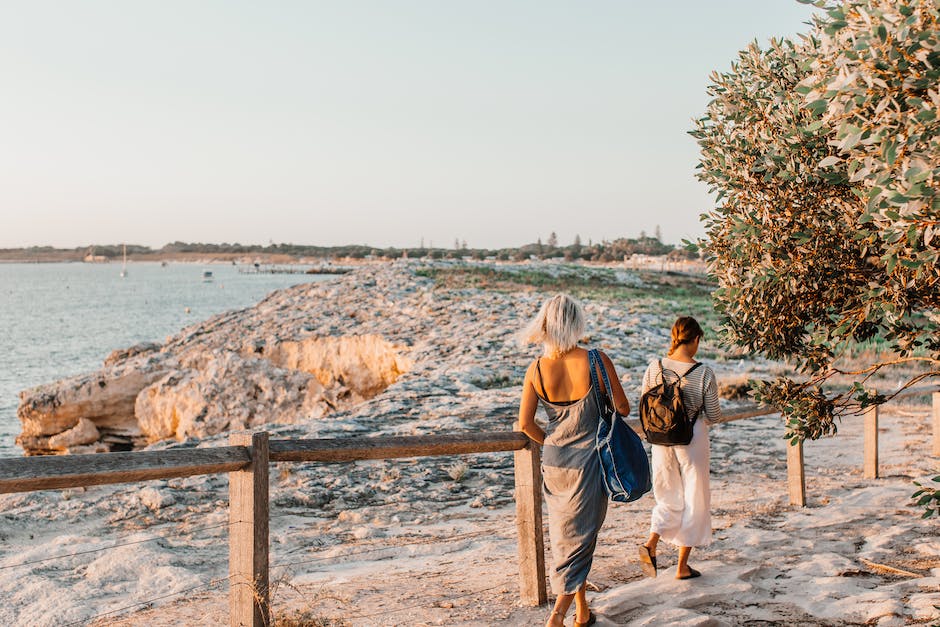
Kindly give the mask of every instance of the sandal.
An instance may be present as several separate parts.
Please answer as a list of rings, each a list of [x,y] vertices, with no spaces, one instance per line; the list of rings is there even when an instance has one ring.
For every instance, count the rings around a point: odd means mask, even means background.
[[[593,612],[589,610],[589,617],[586,621],[582,622],[575,620],[574,627],[587,627],[596,623],[596,617]]]
[[[700,572],[689,566],[689,574],[685,576],[677,576],[677,579],[683,580],[686,579],[696,578],[701,576]]]
[[[646,576],[654,578],[657,576],[657,569],[656,556],[650,553],[649,548],[644,545],[639,545],[638,549],[639,551],[640,565],[643,572]]]

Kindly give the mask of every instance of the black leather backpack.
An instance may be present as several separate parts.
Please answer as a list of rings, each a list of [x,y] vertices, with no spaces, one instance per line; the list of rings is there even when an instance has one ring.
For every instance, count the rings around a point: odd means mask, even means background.
[[[695,420],[704,406],[704,399],[701,407],[694,413],[690,413],[686,407],[681,394],[682,381],[702,363],[695,363],[682,377],[673,371],[664,369],[660,359],[659,363],[662,382],[652,387],[641,396],[639,410],[642,427],[649,443],[666,446],[687,445],[691,442]],[[676,376],[671,382],[665,375],[667,371]]]

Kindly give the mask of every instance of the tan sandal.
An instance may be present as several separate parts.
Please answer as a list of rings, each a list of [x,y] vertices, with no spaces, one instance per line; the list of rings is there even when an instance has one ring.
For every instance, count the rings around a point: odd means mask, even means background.
[[[657,567],[656,556],[652,554],[647,546],[643,545],[639,545],[638,549],[641,569],[646,576],[654,578],[657,577]]]
[[[576,621],[574,623],[574,627],[587,627],[596,623],[596,617],[593,612],[589,610],[589,619],[583,622]]]

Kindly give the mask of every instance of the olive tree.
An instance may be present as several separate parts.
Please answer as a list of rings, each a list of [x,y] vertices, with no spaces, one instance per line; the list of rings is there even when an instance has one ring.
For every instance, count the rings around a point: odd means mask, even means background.
[[[787,419],[787,436],[792,442],[834,434],[837,418],[883,402],[912,385],[940,378],[940,55],[939,2],[935,0],[820,0],[808,33],[795,39],[772,40],[764,49],[752,43],[725,72],[712,74],[707,111],[692,131],[702,150],[698,176],[717,197],[716,208],[703,216],[707,236],[699,244],[719,285],[714,296],[727,340],[756,353],[793,362],[799,376],[754,382],[756,400],[779,407]],[[847,351],[875,340],[882,348],[870,362],[855,368],[842,367]],[[890,390],[871,391],[871,376],[888,368],[903,373],[902,381]]]

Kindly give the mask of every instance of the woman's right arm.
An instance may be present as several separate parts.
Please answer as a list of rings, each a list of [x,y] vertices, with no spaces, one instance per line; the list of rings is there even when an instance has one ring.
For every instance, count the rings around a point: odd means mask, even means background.
[[[538,444],[542,444],[545,436],[544,430],[535,422],[535,418],[538,402],[533,380],[534,365],[531,365],[527,371],[523,385],[522,396],[520,404],[518,420],[516,428]]]

